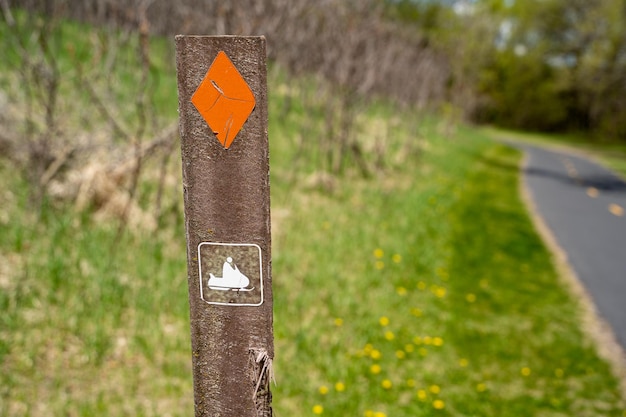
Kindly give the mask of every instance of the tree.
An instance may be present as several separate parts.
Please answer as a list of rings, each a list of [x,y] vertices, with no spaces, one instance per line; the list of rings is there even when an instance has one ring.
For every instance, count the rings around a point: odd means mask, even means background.
[[[602,133],[626,141],[625,130],[626,116],[622,98],[626,92],[626,31],[625,4],[623,0],[528,0],[515,2],[501,9],[501,34],[490,63],[485,69],[480,88],[489,98],[489,103],[483,107],[481,115],[483,119],[517,127],[547,129],[572,129]]]

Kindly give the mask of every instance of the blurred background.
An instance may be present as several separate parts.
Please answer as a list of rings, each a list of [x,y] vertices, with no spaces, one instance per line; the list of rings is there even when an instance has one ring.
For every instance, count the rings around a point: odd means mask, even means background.
[[[581,324],[586,312],[559,278],[549,253],[536,234],[518,192],[519,154],[493,140],[505,136],[584,147],[610,157],[612,166],[626,173],[626,5],[625,0],[180,0],[0,0],[0,391],[0,416],[186,415],[193,412],[184,231],[173,36],[177,34],[260,35],[267,37],[271,163],[276,362],[275,410],[277,415],[360,415],[368,417],[449,415],[626,416],[621,382]]]

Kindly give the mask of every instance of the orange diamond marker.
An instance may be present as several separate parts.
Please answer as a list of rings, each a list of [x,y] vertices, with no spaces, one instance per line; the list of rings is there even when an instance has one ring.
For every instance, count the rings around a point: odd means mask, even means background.
[[[213,131],[224,148],[228,149],[251,113],[255,106],[255,98],[249,87],[232,62],[224,52],[220,51],[210,67],[206,75],[191,98],[193,104]]]

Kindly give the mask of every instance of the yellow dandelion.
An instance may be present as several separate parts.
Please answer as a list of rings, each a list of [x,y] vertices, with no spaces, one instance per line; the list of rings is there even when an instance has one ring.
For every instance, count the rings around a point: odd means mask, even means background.
[[[329,391],[328,387],[324,385],[323,385],[319,387],[319,393],[323,395],[326,395]]]
[[[324,409],[322,405],[316,404],[318,405],[313,406],[313,413],[317,415],[321,415],[323,413]]]
[[[335,384],[335,389],[337,392],[341,392],[345,391],[346,388],[344,383],[340,381]]]
[[[383,412],[377,411],[379,412],[375,412],[374,417],[387,417],[385,413]]]
[[[379,320],[379,324],[384,327],[388,326],[390,322],[389,318],[385,316],[381,316]]]
[[[381,371],[381,366],[377,364],[374,364],[370,366],[370,372],[373,374],[379,374]]]
[[[398,295],[403,296],[407,294],[407,289],[404,287],[401,286],[396,288],[396,291]]]
[[[406,355],[405,351],[401,350],[397,350],[399,351],[396,351],[396,357],[399,359],[404,359]]]
[[[394,254],[392,257],[392,261],[395,263],[400,263],[402,260],[402,256],[399,254]]]
[[[439,347],[443,345],[444,343],[443,339],[440,337],[434,337],[432,341],[432,344]]]
[[[417,288],[420,290],[425,290],[427,286],[427,284],[425,282],[421,281],[420,280],[417,284]]]
[[[476,300],[476,295],[472,293],[468,293],[465,297],[466,301],[470,303],[474,303]]]
[[[460,360],[459,358],[459,366],[463,367],[467,367],[469,363],[470,362],[466,359],[465,358],[461,358]]]
[[[391,331],[387,331],[386,333],[385,331],[385,336],[384,336],[386,340],[390,341],[394,339],[395,337],[394,333]]]
[[[418,336],[416,336],[413,338],[413,342],[417,345],[421,345],[422,343],[422,338]]]
[[[376,349],[372,349],[370,353],[370,356],[371,358],[376,360],[381,358],[382,355],[380,351]]]
[[[376,261],[375,266],[375,267],[377,270],[381,270],[384,269],[384,265],[385,266],[383,261]]]
[[[406,344],[404,348],[405,352],[410,353],[414,351],[415,347],[413,344]]]
[[[438,399],[434,401],[433,402],[433,408],[438,409],[436,410],[441,410],[445,408],[445,404],[443,400]]]
[[[441,388],[437,385],[432,385],[429,387],[429,391],[434,394],[439,394],[441,390]]]
[[[407,387],[411,388],[415,387],[416,383],[417,382],[413,379],[407,379],[406,383]]]
[[[421,309],[417,308],[412,308],[411,310],[411,314],[416,317],[421,317],[423,313]]]
[[[435,292],[436,297],[441,298],[445,297],[446,293],[446,289],[442,287],[439,287]]]
[[[368,343],[369,344],[366,344],[363,350],[363,351],[366,355],[371,353],[371,352],[373,349],[373,345]]]
[[[364,413],[364,417],[373,417],[375,416],[375,412],[372,410],[366,410]]]
[[[418,353],[422,356],[427,356],[428,352],[429,351],[425,348],[420,348],[418,351]]]
[[[531,369],[527,367],[523,367],[521,370],[521,374],[526,377],[530,375],[531,373]]]
[[[424,336],[426,337],[423,337],[423,343],[426,345],[431,345],[433,341],[432,337],[428,336]]]
[[[476,388],[477,392],[482,392],[486,391],[486,385],[484,383],[480,383],[476,385]]]
[[[335,318],[334,321],[335,326],[340,327],[343,325],[343,319],[339,318]]]
[[[392,388],[392,382],[388,379],[386,379],[382,381],[381,384],[384,389],[388,389]]]
[[[373,253],[375,258],[379,259],[383,258],[384,254],[384,251],[382,249],[378,248],[373,251]]]
[[[422,401],[425,401],[427,397],[427,393],[425,390],[421,389],[419,390],[418,390],[416,394],[418,399]]]

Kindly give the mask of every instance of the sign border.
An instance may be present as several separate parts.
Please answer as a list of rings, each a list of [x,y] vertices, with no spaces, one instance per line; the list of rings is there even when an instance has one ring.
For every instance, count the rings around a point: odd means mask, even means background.
[[[262,250],[259,245],[250,243],[230,243],[208,242],[202,242],[198,244],[197,252],[198,254],[199,280],[200,288],[200,298],[208,304],[214,305],[235,306],[245,306],[254,307],[262,305],[264,301],[263,278]],[[203,296],[204,291],[203,288],[203,282],[202,265],[200,251],[202,245],[224,246],[243,247],[241,246],[250,247],[256,247],[259,255],[259,267],[260,289],[261,298],[259,303],[255,304],[230,303],[207,301]]]

